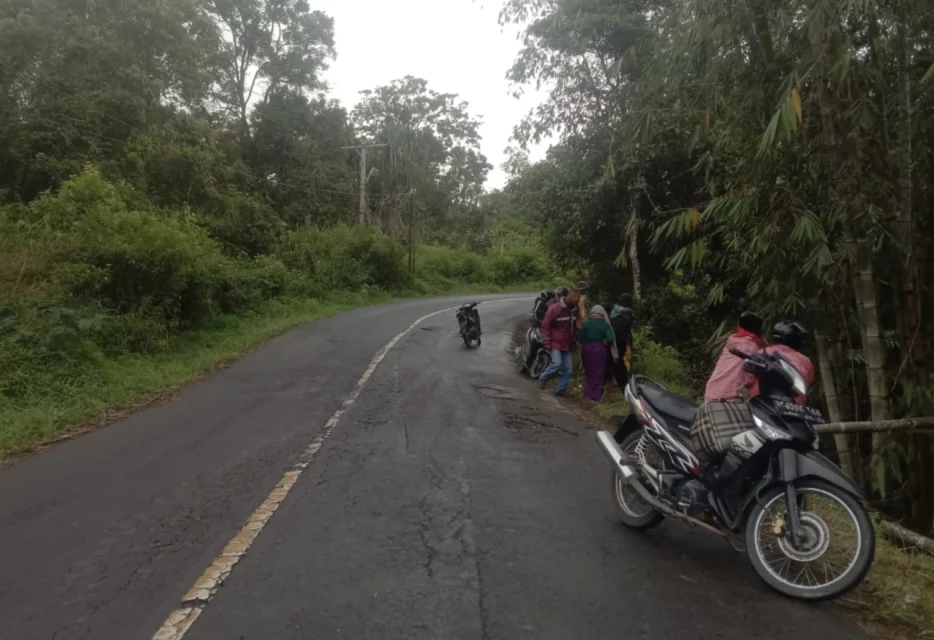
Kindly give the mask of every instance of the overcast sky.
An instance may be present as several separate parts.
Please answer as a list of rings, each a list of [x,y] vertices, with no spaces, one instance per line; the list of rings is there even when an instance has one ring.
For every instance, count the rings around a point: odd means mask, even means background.
[[[505,75],[519,49],[515,28],[501,29],[496,19],[503,0],[311,0],[311,7],[334,17],[337,57],[325,75],[333,96],[350,109],[357,103],[359,92],[410,75],[427,79],[430,88],[440,92],[455,93],[468,102],[471,113],[482,118],[482,150],[493,166],[486,185],[488,189],[504,186],[505,176],[500,166],[514,126],[541,98],[529,89],[520,101],[511,96]],[[530,150],[533,161],[543,157],[547,144]]]

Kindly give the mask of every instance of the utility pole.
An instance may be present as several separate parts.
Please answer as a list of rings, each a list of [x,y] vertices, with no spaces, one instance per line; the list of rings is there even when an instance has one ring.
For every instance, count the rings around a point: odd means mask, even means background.
[[[409,271],[414,282],[415,272],[415,246],[414,242],[415,210],[415,197],[414,199],[415,190],[413,187],[409,193],[409,226],[408,233],[409,255]]]
[[[389,146],[388,144],[367,144],[365,145],[356,145],[341,147],[346,150],[351,149],[357,150],[360,157],[360,183],[359,206],[359,224],[366,225],[366,214],[367,210],[366,199],[366,185],[369,177],[366,170],[367,150],[371,148],[379,148]]]

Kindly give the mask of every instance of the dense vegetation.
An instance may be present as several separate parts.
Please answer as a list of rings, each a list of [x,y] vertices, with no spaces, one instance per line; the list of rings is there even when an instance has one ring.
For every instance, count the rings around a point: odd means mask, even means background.
[[[928,203],[934,190],[934,5],[923,0],[740,0],[736,2],[681,0],[508,0],[500,19],[525,25],[523,48],[510,73],[514,83],[550,86],[550,98],[516,128],[519,145],[511,161],[515,175],[507,191],[520,196],[549,231],[549,248],[562,265],[589,271],[604,292],[632,289],[641,299],[637,313],[652,324],[657,337],[681,351],[695,385],[710,368],[716,345],[745,305],[774,320],[793,316],[807,324],[814,338],[808,349],[821,372],[816,396],[832,420],[874,420],[934,413],[934,397],[928,348],[934,338],[934,296],[930,295],[934,222]],[[905,516],[914,528],[928,533],[934,519],[934,443],[928,435],[867,434],[836,437],[840,458],[892,513]],[[544,161],[530,165],[520,146],[550,132],[561,139]]]
[[[303,0],[145,0],[131,5],[114,1],[17,0],[0,5],[0,455],[21,450],[75,422],[92,419],[143,394],[189,377],[285,328],[315,316],[386,297],[526,285],[552,278],[554,270],[514,203],[502,194],[484,195],[482,187],[490,167],[479,149],[478,120],[456,96],[433,91],[423,80],[407,77],[365,93],[351,113],[329,98],[319,76],[335,53],[333,21]],[[360,215],[358,156],[348,146],[385,143],[368,154],[367,203]]]

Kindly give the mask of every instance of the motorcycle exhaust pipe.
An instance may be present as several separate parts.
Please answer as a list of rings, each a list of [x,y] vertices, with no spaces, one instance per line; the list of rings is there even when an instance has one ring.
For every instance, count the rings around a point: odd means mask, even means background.
[[[608,431],[600,431],[598,434],[598,440],[602,448],[610,460],[625,480],[629,481],[635,474],[633,467],[623,462],[625,457],[615,440],[612,433]]]
[[[597,436],[602,449],[626,482],[637,492],[642,500],[664,515],[680,520],[694,526],[698,526],[718,535],[726,537],[729,533],[712,525],[675,510],[652,495],[639,479],[634,469],[622,452],[611,432],[607,431],[600,431]]]

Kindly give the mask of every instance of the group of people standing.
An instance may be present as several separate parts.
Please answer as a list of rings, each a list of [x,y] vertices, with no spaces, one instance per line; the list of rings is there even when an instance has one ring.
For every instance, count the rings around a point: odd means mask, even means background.
[[[602,399],[608,381],[614,377],[620,390],[626,386],[631,366],[632,350],[633,300],[631,295],[623,293],[609,314],[602,305],[596,305],[587,312],[586,305],[587,282],[580,282],[574,289],[561,288],[545,314],[541,324],[542,342],[551,355],[551,362],[539,378],[542,389],[556,375],[560,375],[556,392],[558,396],[565,396],[573,371],[573,355],[578,341],[581,347],[581,358],[586,378],[584,397],[596,402]]]

